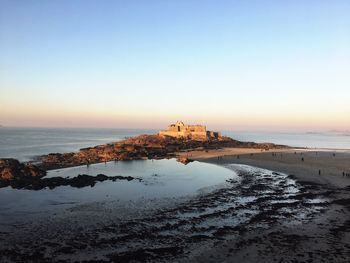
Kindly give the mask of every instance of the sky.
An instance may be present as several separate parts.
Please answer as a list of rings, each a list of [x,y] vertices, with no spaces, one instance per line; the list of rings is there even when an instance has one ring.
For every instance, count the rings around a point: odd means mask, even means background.
[[[279,1],[221,0],[212,1],[200,0],[122,1],[86,0],[34,1],[0,0],[0,124],[7,126],[54,127],[79,127],[160,128],[178,120],[196,124],[205,124],[212,129],[262,131],[305,131],[350,130],[350,1],[324,0]]]

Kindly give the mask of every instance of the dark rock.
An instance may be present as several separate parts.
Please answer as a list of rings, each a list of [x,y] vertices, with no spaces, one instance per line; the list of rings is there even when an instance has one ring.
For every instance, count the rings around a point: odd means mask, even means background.
[[[13,159],[0,159],[0,181],[7,181],[18,180],[33,177],[38,177],[40,178],[46,175],[45,171],[32,164],[28,163],[21,163],[17,160]]]
[[[78,176],[71,178],[56,177],[48,178],[40,178],[36,177],[28,178],[20,180],[15,180],[8,183],[12,188],[19,189],[40,190],[47,187],[51,189],[61,186],[69,186],[77,188],[81,188],[89,186],[92,187],[98,182],[101,182],[109,180],[113,181],[120,180],[125,180],[130,181],[136,178],[129,176],[107,176],[103,174],[99,174],[96,176],[92,176],[84,174],[79,174]]]

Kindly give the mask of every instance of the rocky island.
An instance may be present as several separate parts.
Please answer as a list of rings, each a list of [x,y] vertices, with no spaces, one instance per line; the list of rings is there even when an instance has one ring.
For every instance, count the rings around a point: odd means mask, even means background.
[[[207,131],[205,126],[197,125],[185,125],[183,122],[179,121],[174,124],[170,125],[167,130],[161,131],[157,134],[151,135],[142,135],[111,143],[81,149],[77,152],[63,153],[52,153],[40,156],[31,162],[27,163],[21,163],[17,160],[13,159],[0,159],[0,187],[9,185],[26,187],[32,184],[34,179],[36,184],[45,181],[38,181],[38,179],[44,177],[47,170],[83,165],[87,165],[104,162],[115,161],[140,160],[151,159],[176,158],[181,162],[186,164],[192,160],[183,156],[179,156],[180,152],[196,150],[206,151],[212,149],[229,148],[255,148],[265,150],[287,148],[287,146],[265,143],[243,142],[235,140],[229,137],[223,136],[218,132]],[[59,181],[63,184],[67,184],[67,182]]]

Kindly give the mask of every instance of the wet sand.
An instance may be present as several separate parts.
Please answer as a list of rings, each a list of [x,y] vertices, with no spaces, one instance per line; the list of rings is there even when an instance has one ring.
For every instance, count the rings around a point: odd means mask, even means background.
[[[282,149],[266,151],[258,151],[254,149],[229,148],[221,150],[212,150],[208,152],[191,152],[187,153],[190,158],[201,161],[219,164],[232,163],[244,164],[281,172],[295,176],[298,181],[308,181],[342,188],[350,185],[350,151],[342,150],[326,150],[322,149],[314,150],[288,149]]]
[[[214,151],[206,154],[193,153],[192,158],[206,162],[218,164],[225,166],[232,163],[249,165],[286,173],[306,189],[305,193],[327,199],[327,204],[321,212],[305,220],[301,220],[297,223],[288,224],[288,216],[284,219],[270,224],[268,228],[255,228],[251,225],[247,231],[243,231],[235,237],[228,239],[213,247],[204,247],[197,255],[190,258],[188,262],[350,262],[350,155],[349,151],[317,150],[308,151],[302,150],[275,151],[259,153],[246,149],[244,151],[231,149],[232,155],[223,154]],[[271,212],[269,219],[273,217]],[[316,188],[319,192],[315,193]]]

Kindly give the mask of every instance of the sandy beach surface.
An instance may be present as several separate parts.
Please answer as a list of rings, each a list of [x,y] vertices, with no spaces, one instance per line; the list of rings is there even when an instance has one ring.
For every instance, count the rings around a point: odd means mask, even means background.
[[[241,231],[238,235],[224,241],[217,246],[211,247],[206,247],[188,261],[195,262],[350,262],[350,154],[348,150],[333,150],[321,149],[305,150],[297,149],[261,151],[254,149],[233,149],[215,150],[204,152],[195,151],[184,154],[193,159],[225,166],[232,164],[249,165],[287,174],[290,178],[294,178],[297,182],[305,188],[305,194],[315,195],[320,198],[324,198],[327,200],[321,212],[303,220],[289,224],[289,215],[281,220],[276,220],[267,227],[262,227],[265,222],[273,219],[273,212],[269,211],[268,219],[260,219],[261,227],[250,226]]]
[[[317,183],[326,184],[338,187],[345,187],[350,185],[350,176],[345,176],[350,173],[350,150],[311,149],[307,150],[299,149],[278,149],[266,151],[250,148],[228,148],[223,149],[204,151],[194,151],[178,154],[182,156],[187,156],[192,159],[202,161],[219,164],[232,163],[244,164],[281,172],[293,175],[300,181],[311,181]]]

